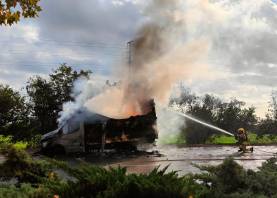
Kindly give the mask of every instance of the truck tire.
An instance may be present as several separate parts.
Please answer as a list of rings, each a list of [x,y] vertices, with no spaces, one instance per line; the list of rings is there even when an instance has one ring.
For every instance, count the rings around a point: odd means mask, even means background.
[[[59,155],[64,155],[66,153],[64,147],[61,145],[52,145],[54,146],[44,148],[42,151],[42,155],[43,154],[47,156],[51,157]]]
[[[55,145],[52,149],[54,155],[62,155],[66,154],[64,147],[61,145]]]

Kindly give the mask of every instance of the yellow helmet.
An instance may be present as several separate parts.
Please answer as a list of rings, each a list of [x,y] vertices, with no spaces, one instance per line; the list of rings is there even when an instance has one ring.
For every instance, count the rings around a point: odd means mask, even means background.
[[[239,128],[238,131],[238,133],[245,133],[245,129],[243,128]]]

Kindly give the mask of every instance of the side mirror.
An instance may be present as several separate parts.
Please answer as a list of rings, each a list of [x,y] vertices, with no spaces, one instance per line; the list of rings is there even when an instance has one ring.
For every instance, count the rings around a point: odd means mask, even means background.
[[[63,132],[62,127],[61,127],[58,132],[58,133],[60,136]]]

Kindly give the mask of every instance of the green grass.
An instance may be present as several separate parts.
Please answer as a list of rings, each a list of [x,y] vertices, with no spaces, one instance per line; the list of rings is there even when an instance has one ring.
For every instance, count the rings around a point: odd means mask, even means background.
[[[251,144],[277,144],[277,135],[266,135],[258,136],[257,134],[253,133],[248,133],[248,137]],[[231,145],[236,144],[237,140],[232,136],[223,135],[219,134],[221,135],[213,135],[204,143],[209,144],[227,145]],[[161,137],[158,139],[158,143],[163,145],[178,144],[186,144],[186,142],[185,137],[181,134],[174,134],[170,135],[166,135],[168,136]]]
[[[212,136],[208,139],[206,143],[209,144],[225,144],[223,145],[235,144],[236,142],[235,138],[231,136],[221,135],[214,135]]]
[[[277,144],[277,136],[275,135],[268,135],[258,136],[255,134],[251,134],[250,139],[250,141],[254,144]]]
[[[185,144],[186,142],[185,137],[183,135],[179,134],[170,134],[172,135],[168,135],[163,137],[159,137],[158,142],[158,144],[166,145],[177,144]]]
[[[275,135],[267,135],[259,136],[256,134],[252,133],[248,133],[248,137],[251,144],[277,144],[277,136]],[[205,142],[208,144],[215,144],[230,145],[234,144],[237,142],[234,137],[230,136],[222,135],[213,135]]]

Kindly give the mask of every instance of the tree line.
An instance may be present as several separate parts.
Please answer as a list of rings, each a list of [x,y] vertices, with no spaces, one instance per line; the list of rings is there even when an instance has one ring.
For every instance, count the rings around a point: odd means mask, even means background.
[[[249,131],[257,134],[260,136],[266,134],[277,135],[277,95],[274,91],[272,94],[268,112],[265,118],[259,118],[256,114],[254,106],[246,107],[246,103],[235,98],[230,99],[230,101],[226,102],[220,98],[210,94],[206,94],[203,96],[198,96],[190,91],[190,90],[182,85],[179,88],[180,93],[178,97],[172,97],[170,101],[170,105],[176,105],[179,109],[179,110],[192,116],[208,123],[219,127],[225,130],[233,133],[237,131],[237,129],[242,127]],[[182,131],[183,135],[186,139],[187,143],[193,144],[198,143],[204,143],[212,135],[218,133],[213,129],[208,128],[192,121],[187,120],[184,128]]]
[[[62,103],[75,100],[71,97],[71,92],[75,80],[81,77],[89,78],[89,76],[92,72],[88,70],[75,71],[72,67],[66,64],[62,64],[46,78],[39,76],[33,76],[27,82],[25,89],[25,94],[21,94],[7,85],[0,85],[0,134],[13,136],[15,140],[27,140],[38,134],[43,134],[57,128],[57,120],[59,116],[59,112],[62,111]],[[231,132],[235,132],[238,128],[242,127],[249,131],[256,133],[259,135],[268,134],[277,135],[277,94],[273,92],[268,112],[265,118],[261,119],[256,116],[255,107],[246,107],[245,103],[234,98],[227,102],[218,97],[208,94],[202,96],[198,96],[183,86],[180,86],[180,95],[177,97],[172,97],[169,105],[174,105],[178,106],[179,110],[195,117],[201,120],[214,125]],[[185,137],[188,143],[204,143],[209,137],[217,132],[199,124],[186,120],[186,126],[182,131],[183,136]]]
[[[15,140],[29,139],[38,134],[43,134],[55,129],[57,126],[57,119],[59,116],[59,112],[62,111],[62,104],[65,102],[74,100],[71,96],[71,91],[74,82],[77,78],[82,77],[88,78],[92,72],[88,70],[84,71],[85,70],[76,71],[70,66],[66,64],[61,64],[58,68],[51,73],[46,79],[40,76],[32,76],[27,82],[25,89],[26,94],[24,96],[7,85],[0,85],[0,134],[13,136]]]

